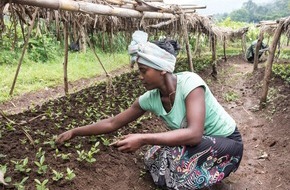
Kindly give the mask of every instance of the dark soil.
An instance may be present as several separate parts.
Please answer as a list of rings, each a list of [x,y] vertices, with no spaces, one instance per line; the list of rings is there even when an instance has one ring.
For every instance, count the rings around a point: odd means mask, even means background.
[[[51,143],[56,135],[70,128],[88,124],[98,120],[118,113],[130,105],[144,90],[138,79],[136,72],[117,76],[113,81],[113,86],[109,87],[105,82],[84,89],[65,97],[58,96],[63,93],[60,87],[35,93],[31,93],[2,104],[0,107],[6,114],[8,118],[0,117],[0,165],[7,165],[7,171],[4,177],[11,177],[12,181],[6,186],[0,184],[0,189],[16,189],[13,184],[22,180],[26,176],[30,177],[24,184],[27,189],[36,189],[34,179],[39,179],[41,182],[48,178],[47,188],[55,190],[62,189],[78,189],[87,190],[92,189],[113,190],[117,189],[126,190],[130,189],[139,190],[157,189],[143,165],[143,153],[149,147],[144,147],[135,153],[122,153],[107,145],[106,139],[110,142],[122,135],[136,132],[140,133],[162,131],[167,130],[158,118],[148,114],[139,121],[132,123],[113,134],[94,137],[77,137],[64,146],[56,147]],[[244,156],[239,169],[224,181],[231,184],[233,190],[267,190],[271,189],[284,190],[290,189],[290,164],[289,160],[290,150],[289,140],[290,130],[290,109],[289,105],[290,87],[278,78],[273,78],[270,83],[269,100],[263,111],[258,108],[264,70],[263,64],[259,64],[260,69],[256,73],[252,74],[253,65],[244,61],[240,56],[229,58],[226,63],[222,62],[218,63],[218,80],[214,80],[210,74],[210,70],[198,73],[204,78],[219,101],[235,119],[242,134],[245,146]],[[97,148],[101,150],[93,156],[97,160],[92,163],[84,160],[78,161],[78,151],[85,150],[87,153],[96,142],[100,142]],[[37,167],[34,162],[41,160],[35,156],[41,151],[45,151],[45,164],[49,165],[45,174],[37,174]],[[21,172],[14,170],[15,166],[11,161],[19,161],[28,157],[28,166],[32,170],[28,172]],[[73,170],[76,176],[73,180],[66,180],[67,167]],[[64,177],[58,181],[53,180],[53,170],[64,173]],[[225,96],[231,92],[239,96],[232,101],[225,101]],[[87,86],[82,82],[70,84],[77,89]],[[61,155],[70,154],[69,160],[62,160]],[[59,97],[56,99],[50,99],[53,97]],[[59,153],[55,153],[58,147]]]

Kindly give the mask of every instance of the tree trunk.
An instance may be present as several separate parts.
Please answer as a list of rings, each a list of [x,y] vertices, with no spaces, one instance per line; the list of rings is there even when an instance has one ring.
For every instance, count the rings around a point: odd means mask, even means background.
[[[276,49],[278,43],[280,39],[281,34],[283,29],[284,23],[284,21],[280,21],[275,32],[272,43],[269,48],[269,55],[266,64],[265,73],[263,81],[262,94],[260,101],[260,108],[261,108],[266,104],[267,98],[268,90],[270,79],[272,72],[272,66]]]

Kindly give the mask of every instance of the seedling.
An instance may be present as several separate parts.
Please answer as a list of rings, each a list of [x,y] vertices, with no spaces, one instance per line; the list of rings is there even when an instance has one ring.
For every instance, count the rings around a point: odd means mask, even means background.
[[[22,182],[17,182],[12,185],[16,186],[14,187],[18,189],[16,190],[25,190],[25,185],[24,184],[27,180],[29,177],[25,177],[20,181]]]
[[[15,124],[10,122],[8,124],[7,122],[6,129],[8,131],[14,131],[15,129],[13,125]]]
[[[46,141],[42,144],[46,145],[50,145],[50,147],[54,149],[56,146],[55,141],[57,137],[57,135],[53,135],[51,139],[48,141]]]
[[[23,145],[27,143],[27,139],[20,139],[21,144]]]
[[[42,136],[46,136],[46,132],[44,131],[42,131],[38,129],[33,133],[38,134]]]
[[[34,180],[36,183],[36,189],[39,190],[50,190],[46,187],[46,183],[47,184],[49,180],[47,179],[46,179],[42,182],[37,179],[34,179]]]
[[[90,136],[89,141],[92,142],[96,142],[97,141],[97,137],[93,135],[94,136]]]
[[[104,137],[100,137],[104,146],[109,146],[110,144],[110,140]]]
[[[67,174],[65,178],[66,179],[70,181],[76,176],[74,172],[73,173],[73,169],[72,171],[71,169],[67,167],[67,171],[66,169],[67,173]]]
[[[63,173],[61,172],[55,171],[57,170],[51,170],[53,171],[53,175],[52,179],[55,181],[58,181],[63,178]]]
[[[28,157],[24,158],[26,159],[22,159],[18,161],[15,161],[11,160],[12,163],[15,164],[15,170],[20,172],[23,173],[29,173],[31,170],[31,168],[28,168],[27,163],[28,165]]]
[[[87,153],[83,150],[79,151],[78,149],[77,152],[78,156],[77,160],[81,162],[81,161],[85,160],[90,163],[92,163],[96,161],[96,159],[92,156],[95,154],[100,151],[99,150],[98,148],[97,148],[99,144],[99,142],[96,142]]]
[[[227,102],[236,101],[239,97],[235,92],[229,91],[231,92],[227,92],[224,96],[224,98]]]
[[[86,154],[84,150],[79,151],[78,149],[77,151],[78,156],[77,160],[81,162],[82,161],[86,159]]]
[[[65,143],[64,146],[66,147],[70,147],[71,145],[71,143]]]
[[[35,164],[38,168],[37,172],[38,174],[42,174],[46,173],[47,169],[48,166],[44,164],[45,160],[45,156],[43,155],[40,159],[39,163],[38,161],[33,162],[35,163]]]
[[[42,151],[42,150],[41,146],[38,150],[38,152],[36,154],[36,158],[41,158],[45,153],[45,151]]]
[[[60,157],[64,160],[69,160],[70,158],[68,157],[72,154],[71,153],[65,154],[63,153],[59,154],[59,150],[57,149],[56,148],[54,156],[55,158]]]
[[[0,165],[0,183],[5,184],[3,185],[7,185],[7,183],[11,182],[11,177],[5,177],[4,179],[5,174],[7,170],[7,168],[6,164],[4,165]]]
[[[80,149],[82,146],[81,142],[80,144],[76,145],[75,147],[76,149]]]

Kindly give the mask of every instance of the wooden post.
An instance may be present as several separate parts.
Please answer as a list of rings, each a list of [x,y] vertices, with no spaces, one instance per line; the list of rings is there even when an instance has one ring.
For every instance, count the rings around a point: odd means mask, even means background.
[[[225,63],[227,61],[226,52],[226,38],[224,35],[223,40],[223,46],[224,58]]]
[[[258,40],[255,48],[254,61],[253,68],[253,72],[257,70],[258,69],[259,55],[259,51],[261,48],[262,43],[264,36],[264,34],[262,30],[261,30],[259,34]]]
[[[192,60],[192,56],[190,48],[188,33],[187,26],[185,19],[185,15],[183,13],[180,18],[181,19],[181,23],[183,28],[183,36],[186,44],[186,48],[188,61],[190,71],[193,72],[194,70]]]
[[[67,21],[64,21],[64,46],[65,54],[63,66],[64,72],[64,90],[66,95],[68,95],[68,80],[67,73],[68,57],[68,25]]]
[[[20,69],[22,63],[27,47],[29,40],[34,24],[36,16],[38,12],[39,8],[36,8],[34,13],[33,16],[32,21],[31,21],[27,36],[25,41],[25,45],[24,43],[22,54],[20,59],[18,65],[15,75],[11,89],[9,95],[11,96],[13,93],[16,82]]]
[[[215,78],[213,79],[217,79],[217,75],[216,62],[216,44],[217,40],[215,35],[212,32],[210,35],[211,42],[212,58],[212,71],[211,75]]]
[[[260,108],[264,107],[265,104],[267,100],[268,88],[272,71],[272,66],[276,49],[278,42],[279,42],[282,31],[283,29],[284,23],[285,22],[280,20],[280,21],[275,31],[272,43],[269,48],[269,55],[266,64],[264,79],[263,80],[262,93],[260,101]]]
[[[199,30],[198,33],[195,45],[195,49],[194,54],[196,57],[200,57],[201,48],[200,47],[200,37],[201,33]]]
[[[242,36],[242,50],[244,56],[245,54],[247,49],[246,44],[246,34],[245,32]]]

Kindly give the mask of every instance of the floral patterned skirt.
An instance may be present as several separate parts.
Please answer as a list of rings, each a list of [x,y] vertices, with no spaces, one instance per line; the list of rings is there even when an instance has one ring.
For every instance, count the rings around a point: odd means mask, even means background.
[[[150,149],[149,149],[145,155],[145,164],[149,171],[156,185],[169,189],[182,190],[188,190],[199,189],[211,186],[216,183],[219,182],[226,177],[232,172],[236,171],[239,166],[243,153],[243,145],[239,131],[237,129],[234,133],[228,137],[203,136],[201,143],[195,146],[178,146],[174,147],[164,146],[154,146]]]

